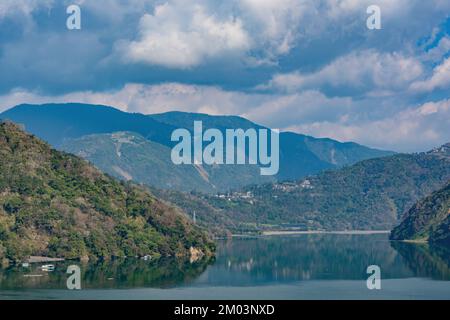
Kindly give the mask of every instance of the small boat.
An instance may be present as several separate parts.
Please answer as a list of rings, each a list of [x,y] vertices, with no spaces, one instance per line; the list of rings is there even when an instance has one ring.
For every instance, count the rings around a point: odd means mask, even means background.
[[[51,264],[47,264],[49,265],[44,265],[40,267],[42,271],[49,272],[51,272],[55,270],[55,266]]]
[[[149,255],[144,255],[146,256],[141,257],[142,260],[147,261],[151,260],[153,258]]]

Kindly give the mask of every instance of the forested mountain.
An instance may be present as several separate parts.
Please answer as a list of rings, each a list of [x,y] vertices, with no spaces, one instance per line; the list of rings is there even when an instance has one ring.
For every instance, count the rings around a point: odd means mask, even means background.
[[[22,260],[31,255],[38,255],[73,259],[80,258],[101,258],[150,255],[154,257],[165,256],[189,256],[192,251],[200,250],[209,255],[214,249],[214,245],[205,233],[189,222],[183,213],[159,200],[143,188],[111,178],[78,157],[54,150],[46,143],[24,132],[15,124],[3,122],[0,127],[0,258],[11,260]]]
[[[442,243],[450,246],[450,180],[445,187],[433,193],[415,204],[405,215],[401,223],[391,232],[391,239],[396,240],[427,240],[431,242]]]
[[[20,105],[10,109],[0,114],[0,119],[7,120],[23,125],[27,132],[34,134],[41,139],[49,143],[54,147],[58,148],[67,140],[93,134],[112,133],[120,131],[128,131],[138,133],[147,139],[166,145],[170,139],[170,135],[175,128],[165,124],[156,121],[151,118],[141,114],[127,113],[108,106],[94,105],[72,103],[70,104]]]
[[[189,212],[196,211],[199,220],[205,219],[205,223],[212,219],[209,215],[221,217],[213,219],[215,224],[223,221],[234,232],[266,229],[295,228],[303,230],[388,230],[397,225],[403,215],[415,202],[445,185],[450,178],[450,143],[429,152],[414,154],[400,154],[388,157],[366,160],[339,170],[330,171],[293,182],[287,182],[247,187],[240,191],[210,196],[192,194],[188,196],[172,191],[160,191],[160,196],[175,203]]]

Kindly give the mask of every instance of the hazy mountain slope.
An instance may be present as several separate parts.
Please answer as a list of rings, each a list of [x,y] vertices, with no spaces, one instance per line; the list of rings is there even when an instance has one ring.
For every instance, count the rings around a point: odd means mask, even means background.
[[[159,122],[179,128],[186,128],[193,131],[193,121],[202,121],[205,128],[215,128],[224,131],[225,129],[236,128],[246,129],[253,128],[266,128],[239,116],[225,116],[221,115],[213,116],[207,114],[173,111],[165,113],[148,115],[151,118]]]
[[[342,143],[329,139],[318,139],[289,132],[280,134],[280,170],[277,176],[261,176],[258,165],[242,165],[198,166],[186,165],[174,167],[171,162],[169,150],[174,144],[171,140],[171,134],[175,128],[185,128],[192,130],[194,121],[203,121],[204,129],[217,128],[223,131],[230,128],[235,129],[264,128],[243,118],[235,116],[211,116],[203,114],[176,112],[147,116],[140,114],[129,114],[110,107],[78,104],[50,104],[41,106],[21,105],[13,108],[1,114],[0,118],[9,119],[17,123],[24,124],[26,130],[49,142],[60,149],[83,155],[102,170],[122,179],[128,179],[132,177],[135,181],[157,187],[186,191],[214,192],[240,188],[247,185],[267,183],[282,180],[293,180],[329,169],[337,168],[363,159],[384,156],[392,153],[372,149],[352,143]],[[132,133],[159,144],[143,143],[137,145],[125,144],[123,150],[123,157],[118,157],[114,147],[115,141],[106,141],[105,135],[125,131]]]
[[[86,159],[93,163],[101,170],[111,175],[116,176],[124,180],[132,180],[161,188],[174,189],[186,191],[191,191],[193,186],[198,190],[205,192],[210,191],[211,185],[208,181],[202,178],[197,169],[193,166],[177,166],[173,164],[170,158],[170,154],[171,150],[167,147],[157,143],[150,141],[135,133],[127,132],[119,132],[111,134],[88,135],[77,139],[68,140],[60,147],[64,150]]]
[[[391,232],[391,239],[398,240],[429,240],[433,242],[441,242],[450,245],[450,180],[445,187],[433,193],[415,204],[405,215],[403,221]]]
[[[30,255],[42,255],[68,258],[126,256],[140,256],[148,254],[155,256],[189,255],[190,247],[196,247],[205,252],[210,252],[213,247],[207,236],[189,222],[182,213],[162,202],[143,189],[133,185],[119,182],[105,175],[85,161],[74,156],[51,149],[49,145],[34,137],[25,133],[16,125],[9,123],[0,123],[0,258],[5,257],[11,260],[20,260]]]
[[[88,160],[105,172],[123,180],[130,180],[163,189],[172,189],[182,191],[198,191],[208,193],[213,193],[234,188],[238,188],[248,184],[255,184],[271,182],[274,178],[260,175],[258,166],[253,165],[237,166],[178,165],[173,164],[171,157],[171,149],[160,144],[150,141],[135,133],[127,132],[118,132],[113,134],[90,135],[75,139],[66,140],[61,146],[62,150],[75,154]]]
[[[150,140],[167,145],[171,145],[170,138],[172,132],[175,128],[170,126],[156,121],[151,118],[141,114],[127,113],[111,107],[96,105],[70,103],[68,104],[21,105],[15,107],[0,114],[0,118],[6,120],[10,120],[16,123],[24,125],[26,130],[54,146],[58,147],[67,139],[79,138],[85,135],[104,133],[111,133],[119,131],[126,131],[135,132]]]
[[[327,138],[321,139],[290,132],[282,132],[280,135],[280,171],[277,177],[280,180],[293,180],[328,169],[353,164],[359,161],[367,159],[392,155],[394,152],[373,149],[354,143],[343,143]],[[232,128],[236,129],[238,128],[247,129],[252,128],[259,129],[265,127],[238,116],[213,116],[204,114],[177,112],[170,112],[166,113],[151,115],[148,116],[160,122],[173,126],[186,128],[192,132],[194,121],[202,121],[205,128],[217,128],[223,132],[227,129]]]

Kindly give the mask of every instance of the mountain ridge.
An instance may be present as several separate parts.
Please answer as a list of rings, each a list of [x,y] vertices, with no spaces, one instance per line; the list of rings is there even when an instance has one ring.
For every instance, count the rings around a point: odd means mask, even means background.
[[[244,129],[257,128],[266,128],[239,116],[211,116],[206,114],[188,113],[178,111],[151,115],[145,115],[137,113],[127,113],[107,106],[79,104],[67,104],[20,105],[3,112],[0,117],[25,125],[26,130],[49,142],[57,148],[77,154],[91,153],[89,160],[103,170],[119,178],[124,178],[123,172],[134,165],[131,160],[121,166],[108,162],[109,157],[100,150],[96,153],[92,152],[98,138],[98,144],[105,144],[105,134],[112,134],[118,132],[132,132],[160,145],[170,148],[175,144],[170,139],[172,131],[176,128],[186,128],[192,131],[193,121],[202,120],[205,128],[215,127],[221,130],[239,128]],[[329,169],[335,169],[364,159],[391,155],[392,152],[368,148],[352,142],[343,143],[327,138],[316,139],[312,137],[290,132],[281,132],[280,137],[280,170],[277,176],[261,177],[258,171],[259,165],[196,166],[180,171],[198,173],[192,184],[182,185],[169,179],[165,181],[159,180],[153,184],[147,179],[139,179],[135,182],[150,184],[161,189],[174,184],[174,189],[184,191],[199,191],[212,193],[240,188],[246,185],[297,179]],[[170,162],[167,152],[152,159],[153,162],[163,161]],[[138,151],[148,156],[155,153],[148,149]],[[185,181],[190,180],[193,175],[181,176]],[[137,171],[140,166],[137,162],[132,171]],[[85,136],[90,136],[90,142],[86,143]],[[132,159],[130,154],[127,159]],[[161,171],[167,171],[166,167]]]

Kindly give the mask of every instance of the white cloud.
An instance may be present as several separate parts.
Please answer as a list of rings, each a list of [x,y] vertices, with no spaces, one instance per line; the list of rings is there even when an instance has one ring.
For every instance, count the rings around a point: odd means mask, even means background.
[[[271,127],[284,128],[300,123],[307,123],[319,120],[336,121],[351,110],[354,106],[352,99],[347,97],[328,98],[322,92],[312,90],[297,93],[277,95],[267,95],[268,98],[261,102],[258,106],[254,107],[243,113],[244,117],[248,118]]]
[[[29,15],[31,13],[36,9],[40,7],[44,7],[49,8],[53,5],[54,1],[52,0],[0,0],[0,18],[15,13],[20,13],[25,15]]]
[[[446,36],[444,36],[438,41],[437,45],[429,50],[423,56],[424,61],[429,61],[438,62],[442,60],[442,58],[450,52],[450,37]],[[432,34],[431,40],[428,42],[434,41],[434,36]]]
[[[220,57],[228,53],[242,53],[250,48],[250,39],[243,27],[241,19],[231,16],[221,18],[212,13],[208,12],[206,7],[198,3],[187,5],[183,2],[177,1],[156,6],[153,14],[145,14],[140,20],[140,39],[129,43],[123,43],[119,46],[125,51],[125,57],[134,62],[143,62],[170,67],[185,68],[199,65],[206,59]]]
[[[250,64],[272,63],[281,55],[288,54],[295,45],[300,26],[301,18],[306,11],[311,11],[313,7],[313,2],[293,0],[232,0],[225,5],[219,6],[211,1],[201,0],[193,0],[187,5],[185,1],[177,0],[172,0],[157,6],[152,14],[146,14],[141,18],[140,29],[140,37],[134,41],[118,41],[117,46],[128,62],[141,62],[175,68],[186,68],[200,65],[210,58],[220,58],[231,54],[236,55]]]
[[[425,80],[412,83],[410,89],[417,92],[430,92],[436,89],[445,89],[450,88],[450,58],[447,58],[443,63],[439,65],[434,68],[433,73],[431,77]]]
[[[137,112],[147,114],[164,112],[176,110],[190,112],[197,112],[213,114],[239,114],[240,110],[245,110],[244,106],[253,107],[262,99],[263,95],[251,96],[242,93],[225,91],[217,87],[207,86],[187,85],[176,83],[167,83],[158,85],[128,84],[119,90],[106,92],[95,92],[89,91],[75,92],[63,95],[55,96],[48,96],[19,89],[14,90],[6,95],[0,96],[0,111],[4,110],[15,105],[26,103],[33,103],[37,104],[48,103],[76,102],[85,103],[111,105],[124,111]]]
[[[304,1],[292,0],[241,0],[237,2],[241,9],[243,19],[245,19],[247,28],[251,29],[251,33],[256,39],[256,45],[260,47],[266,46],[266,53],[271,57],[288,53],[292,48],[295,43],[301,20],[306,11],[310,10],[311,5]]]
[[[327,9],[326,11],[328,16],[332,18],[342,18],[342,16],[354,15],[356,13],[361,12],[365,13],[366,8],[371,5],[376,5],[380,7],[382,15],[387,14],[392,14],[394,13],[399,14],[409,8],[411,4],[411,0],[380,0],[376,1],[370,0],[325,0],[325,2]]]
[[[289,130],[309,134],[318,137],[329,137],[343,141],[357,141],[363,144],[375,147],[405,152],[424,151],[448,142],[450,142],[450,106],[450,99],[434,102],[429,102],[417,107],[411,107],[405,110],[399,112],[393,116],[374,121],[354,122],[350,122],[344,117],[338,122],[321,121],[290,127]]]
[[[302,89],[328,87],[339,89],[346,88],[365,91],[375,91],[400,90],[406,88],[411,82],[419,77],[423,72],[423,68],[420,62],[414,58],[407,57],[399,53],[380,53],[373,50],[367,50],[359,52],[354,52],[348,55],[340,57],[316,72],[308,73],[295,72],[275,75],[267,85],[259,87],[263,89],[275,89],[287,92],[294,92]]]

